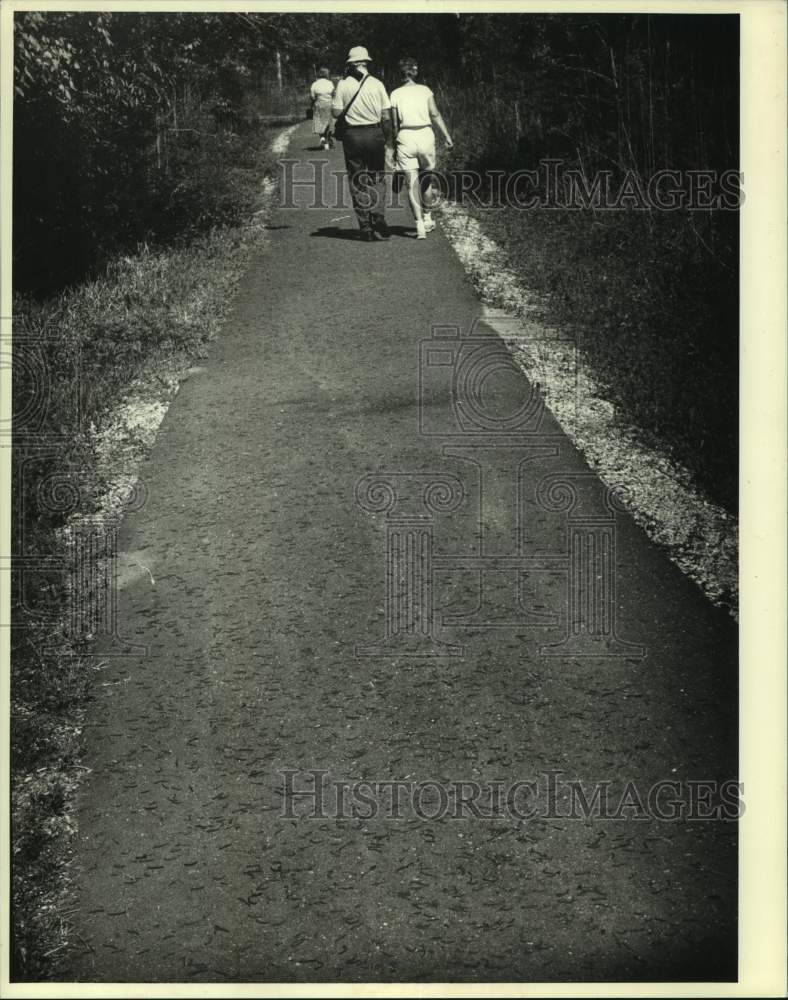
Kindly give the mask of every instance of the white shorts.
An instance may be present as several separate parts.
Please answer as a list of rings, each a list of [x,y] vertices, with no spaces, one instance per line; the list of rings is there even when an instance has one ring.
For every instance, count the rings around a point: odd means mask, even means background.
[[[401,129],[397,135],[397,148],[396,152],[397,166],[400,170],[435,170],[436,166],[435,136],[431,125],[416,129]]]

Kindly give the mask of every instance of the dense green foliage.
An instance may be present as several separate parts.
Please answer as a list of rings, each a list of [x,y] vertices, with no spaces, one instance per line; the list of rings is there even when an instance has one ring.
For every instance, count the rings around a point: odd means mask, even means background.
[[[278,14],[259,18],[252,25],[244,15],[107,13],[91,15],[26,13],[16,15],[14,174],[15,284],[18,290],[50,292],[82,277],[89,269],[139,242],[184,236],[215,224],[237,222],[242,210],[228,184],[233,178],[221,169],[224,162],[246,167],[254,160],[254,130],[262,117],[278,113],[289,94],[272,93],[265,74],[275,47],[284,43]]]

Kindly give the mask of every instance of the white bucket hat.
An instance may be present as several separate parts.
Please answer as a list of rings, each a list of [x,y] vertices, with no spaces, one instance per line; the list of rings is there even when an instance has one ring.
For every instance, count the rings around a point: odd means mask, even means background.
[[[372,62],[371,58],[366,48],[362,46],[357,46],[350,49],[346,63],[367,62]]]

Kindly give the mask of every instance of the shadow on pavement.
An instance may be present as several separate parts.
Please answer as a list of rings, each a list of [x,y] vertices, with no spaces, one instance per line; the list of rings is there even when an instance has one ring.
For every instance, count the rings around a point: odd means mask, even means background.
[[[322,227],[309,234],[313,237],[325,237],[329,238],[358,240],[360,237],[360,231],[354,228],[352,229],[343,228],[336,226],[331,226],[327,227]],[[415,232],[413,228],[402,226],[393,226],[389,225],[389,233],[393,236],[409,238],[414,238]]]

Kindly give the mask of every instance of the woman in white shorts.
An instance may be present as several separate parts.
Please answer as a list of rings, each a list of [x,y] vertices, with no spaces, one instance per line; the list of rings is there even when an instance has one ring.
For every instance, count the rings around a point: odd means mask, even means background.
[[[432,125],[438,125],[450,150],[454,145],[442,117],[438,111],[432,91],[427,87],[414,81],[419,72],[416,62],[413,58],[403,58],[399,63],[404,83],[390,94],[390,98],[396,133],[396,167],[406,175],[409,199],[416,222],[416,238],[425,239],[427,233],[436,227],[431,214],[433,200],[429,190],[420,191],[419,172],[436,170],[435,135]]]

